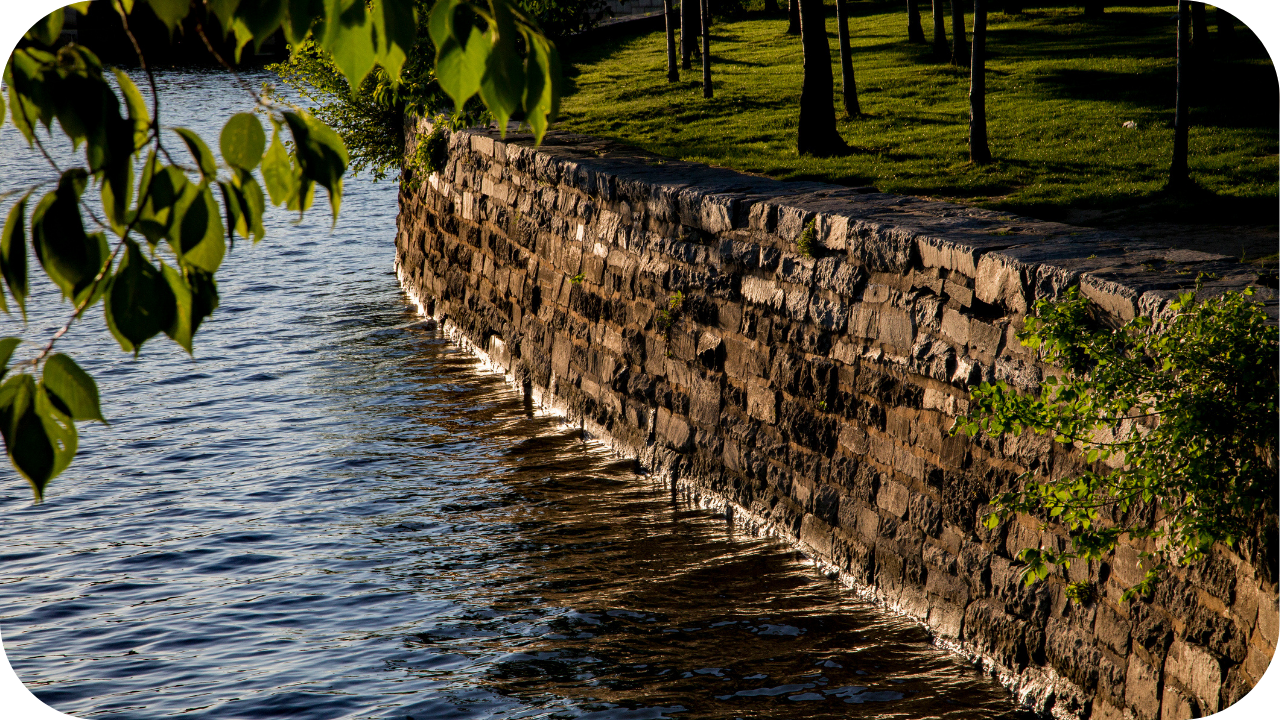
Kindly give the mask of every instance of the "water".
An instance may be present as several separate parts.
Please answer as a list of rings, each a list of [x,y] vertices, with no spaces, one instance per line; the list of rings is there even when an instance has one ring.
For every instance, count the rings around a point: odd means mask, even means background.
[[[283,211],[269,217],[268,239],[256,247],[239,242],[220,276],[223,304],[198,335],[194,361],[161,336],[132,361],[104,333],[99,313],[59,344],[98,378],[110,427],[83,424],[81,453],[38,507],[12,470],[0,470],[0,626],[8,659],[30,689],[56,709],[86,718],[563,718],[988,718],[1014,715],[1013,704],[999,686],[931,645],[923,629],[863,604],[777,541],[736,535],[722,518],[677,502],[661,484],[527,405],[523,397],[437,333],[421,328],[392,272],[396,186],[350,178],[341,220],[331,233],[322,208],[298,225]],[[216,120],[247,106],[246,96],[222,73],[162,74],[166,122],[194,127],[216,143]],[[48,174],[7,125],[0,136],[0,174],[5,190]],[[47,338],[66,312],[44,281],[27,336]],[[19,323],[7,317],[0,331],[11,335]]]

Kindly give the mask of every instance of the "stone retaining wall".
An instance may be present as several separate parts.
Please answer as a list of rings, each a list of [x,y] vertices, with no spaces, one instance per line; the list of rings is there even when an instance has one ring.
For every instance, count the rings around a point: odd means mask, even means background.
[[[1219,274],[1205,292],[1242,288],[1257,277],[1222,257],[1155,246],[1111,234],[861,188],[775,181],[646,155],[599,140],[553,133],[539,149],[525,137],[470,130],[451,137],[448,167],[427,177],[406,170],[401,186],[397,268],[408,295],[536,393],[693,497],[760,529],[789,538],[864,594],[928,624],[941,644],[981,661],[1030,707],[1061,717],[1170,720],[1212,713],[1242,697],[1262,675],[1276,648],[1278,611],[1274,543],[1246,542],[1239,554],[1218,547],[1204,566],[1171,576],[1149,602],[1120,603],[1121,590],[1141,579],[1137,546],[1124,545],[1110,561],[1024,588],[1012,559],[1023,546],[1064,546],[1063,535],[1024,518],[988,532],[979,522],[989,498],[1031,466],[1066,474],[1081,467],[1078,455],[1040,437],[972,440],[947,434],[973,383],[1000,379],[1030,391],[1048,371],[1013,336],[1029,306],[1074,284],[1119,320],[1159,312],[1201,270]],[[1097,601],[1083,606],[1064,597],[1066,582],[1100,577]],[[812,219],[820,245],[813,259],[797,253],[797,238]],[[1276,294],[1264,288],[1274,318]]]

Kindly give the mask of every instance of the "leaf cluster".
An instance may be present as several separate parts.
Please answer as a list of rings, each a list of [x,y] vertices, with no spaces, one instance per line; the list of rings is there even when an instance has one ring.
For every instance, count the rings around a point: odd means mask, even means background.
[[[69,320],[32,358],[9,365],[21,337],[0,339],[5,380],[0,387],[0,428],[10,460],[40,498],[47,483],[69,464],[77,446],[76,420],[102,420],[95,382],[67,355],[52,352],[55,342],[86,312],[100,303],[107,327],[122,349],[137,355],[144,343],[162,332],[190,353],[196,331],[218,305],[216,274],[236,236],[257,241],[264,236],[265,195],[275,204],[301,211],[309,209],[316,184],[326,188],[335,220],[340,204],[348,154],[336,133],[308,114],[260,104],[273,132],[269,144],[258,114],[240,113],[229,118],[218,137],[221,160],[198,134],[187,128],[165,128],[160,121],[160,100],[151,81],[151,108],[131,78],[119,69],[107,71],[91,51],[73,43],[58,46],[63,14],[59,9],[25,36],[26,45],[14,52],[4,70],[8,116],[29,146],[43,153],[55,177],[16,192],[0,235],[0,310],[26,312],[34,264],[73,306]],[[83,155],[83,164],[62,168],[45,150],[42,136],[53,136],[55,125]],[[166,23],[182,20],[173,4],[152,0],[151,7]],[[116,0],[116,8],[125,19],[134,3]],[[287,130],[293,150],[287,151],[280,135]]]
[[[1169,317],[1158,324],[1142,316],[1116,329],[1099,322],[1097,310],[1073,287],[1062,302],[1041,301],[1018,338],[1046,361],[1061,366],[1064,375],[1047,377],[1036,395],[1022,395],[1002,383],[981,385],[971,393],[971,413],[958,419],[953,430],[995,437],[1033,432],[1078,450],[1085,464],[1082,472],[1055,477],[1026,473],[1020,490],[998,495],[984,523],[993,530],[1013,513],[1022,512],[1067,526],[1072,546],[1062,553],[1030,547],[1020,553],[1028,583],[1047,577],[1055,565],[1067,568],[1072,560],[1103,560],[1124,537],[1150,541],[1143,557],[1145,580],[1125,592],[1125,599],[1149,592],[1167,567],[1199,561],[1214,543],[1232,544],[1257,531],[1261,520],[1275,511],[1278,334],[1259,305],[1251,301],[1251,290],[1198,301],[1196,292],[1185,293],[1169,306]]]

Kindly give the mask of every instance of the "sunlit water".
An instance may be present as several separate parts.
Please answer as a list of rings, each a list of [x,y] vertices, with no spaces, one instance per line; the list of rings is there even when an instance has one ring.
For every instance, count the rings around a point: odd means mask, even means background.
[[[1011,717],[1014,707],[1001,687],[931,645],[924,630],[860,602],[777,541],[735,535],[722,518],[676,502],[662,485],[528,406],[523,397],[439,334],[422,329],[399,289],[392,268],[397,186],[351,177],[340,222],[331,232],[321,207],[296,226],[288,213],[271,214],[266,242],[237,244],[220,276],[223,305],[199,333],[195,360],[161,336],[134,361],[109,340],[98,313],[59,344],[98,378],[110,427],[83,425],[81,454],[37,507],[13,470],[0,469],[0,626],[9,660],[29,688],[54,708],[86,718],[557,718]],[[216,147],[217,120],[248,106],[247,97],[222,73],[162,74],[165,123],[195,127]],[[12,189],[50,173],[8,125],[0,133],[0,189]],[[44,280],[26,336],[46,339],[67,313]],[[18,332],[19,321],[5,317],[0,332]]]

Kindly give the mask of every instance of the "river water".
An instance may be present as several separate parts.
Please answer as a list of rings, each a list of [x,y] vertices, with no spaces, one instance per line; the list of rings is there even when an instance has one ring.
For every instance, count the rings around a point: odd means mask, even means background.
[[[34,507],[27,487],[6,464],[0,471],[0,629],[10,663],[29,688],[53,708],[85,718],[574,718],[994,718],[1018,714],[1001,686],[932,645],[925,630],[863,603],[778,541],[739,535],[721,517],[678,502],[662,484],[533,408],[497,375],[417,321],[393,275],[396,185],[349,177],[341,219],[331,231],[321,200],[301,224],[284,211],[271,214],[262,244],[238,243],[219,276],[223,304],[198,334],[194,360],[161,336],[133,360],[108,338],[98,313],[60,344],[98,379],[110,427],[83,424],[80,455]],[[249,106],[248,96],[222,73],[162,73],[163,122],[196,128],[216,148],[217,120]],[[0,131],[0,191],[46,177],[51,172],[8,125]],[[43,278],[26,336],[46,339],[67,313]],[[5,336],[23,330],[18,319],[0,318]]]

